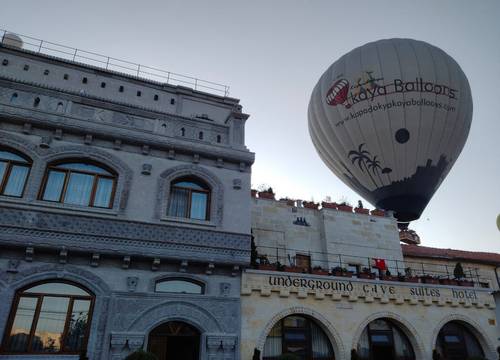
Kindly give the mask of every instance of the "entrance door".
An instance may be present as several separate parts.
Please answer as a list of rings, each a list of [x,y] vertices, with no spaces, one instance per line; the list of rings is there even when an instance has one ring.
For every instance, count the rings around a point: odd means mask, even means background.
[[[199,331],[190,325],[183,322],[174,321],[165,323],[152,330],[149,336],[148,350],[156,355],[159,360],[199,360],[200,336]]]
[[[371,346],[372,358],[374,360],[391,360],[395,359],[394,353],[393,336],[392,331],[382,330],[371,330],[370,335]]]

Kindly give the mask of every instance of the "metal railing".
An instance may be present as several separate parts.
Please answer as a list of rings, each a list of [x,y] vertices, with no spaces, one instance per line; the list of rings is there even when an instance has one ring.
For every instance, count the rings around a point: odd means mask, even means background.
[[[160,69],[116,58],[55,43],[2,29],[0,29],[1,42],[2,46],[7,46],[3,43],[6,35],[11,35],[19,37],[22,41],[22,50],[57,57],[66,60],[77,62],[128,75],[165,84],[176,85],[191,87],[198,91],[211,92],[220,96],[229,96],[229,86],[213,82]],[[7,36],[7,39],[13,40],[11,37]]]
[[[456,285],[454,271],[456,264],[443,264],[392,259],[384,259],[386,269],[380,270],[375,267],[375,258],[333,253],[329,253],[289,248],[281,248],[265,246],[257,246],[257,256],[252,265],[257,269],[271,266],[271,270],[287,271],[288,267],[293,268],[298,266],[296,254],[309,257],[309,265],[303,267],[302,272],[313,273],[316,267],[332,275],[335,270],[345,269],[352,275],[360,277],[361,272],[372,274],[374,278],[385,280],[390,279],[402,281],[407,281],[411,279],[415,281],[429,283],[439,283],[445,285]],[[490,288],[492,279],[480,277],[479,268],[463,267],[464,276],[461,280],[472,282],[477,287]]]

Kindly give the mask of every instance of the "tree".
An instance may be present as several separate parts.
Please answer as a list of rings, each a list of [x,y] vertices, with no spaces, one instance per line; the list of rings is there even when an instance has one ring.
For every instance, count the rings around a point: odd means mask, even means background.
[[[465,274],[462,266],[460,262],[458,262],[455,267],[454,272],[454,277],[457,279],[461,279],[465,277]]]

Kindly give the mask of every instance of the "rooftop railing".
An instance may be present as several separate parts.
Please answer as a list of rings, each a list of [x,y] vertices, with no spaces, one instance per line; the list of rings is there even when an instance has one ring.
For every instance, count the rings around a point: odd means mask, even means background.
[[[8,38],[12,43],[13,39],[12,35],[19,37],[22,41],[22,49],[30,52],[52,56],[62,59],[89,65],[111,71],[118,72],[123,74],[157,82],[162,84],[177,85],[191,87],[195,90],[213,93],[220,96],[229,96],[229,86],[156,68],[120,59],[55,43],[2,29],[0,29],[1,43],[5,47],[4,40]]]
[[[463,276],[456,277],[454,273],[456,264],[443,264],[392,259],[376,259],[372,257],[363,257],[343,254],[308,251],[290,248],[281,248],[265,246],[258,246],[252,257],[252,266],[257,269],[302,273],[307,273],[345,277],[354,277],[372,280],[379,279],[379,280],[418,283],[464,286],[473,286],[485,288],[491,287],[491,279],[481,277],[479,268],[463,267]],[[375,260],[383,260],[383,267],[377,268]]]

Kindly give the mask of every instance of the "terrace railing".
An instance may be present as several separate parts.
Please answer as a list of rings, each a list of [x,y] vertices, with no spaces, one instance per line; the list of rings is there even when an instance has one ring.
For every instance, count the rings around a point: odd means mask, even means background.
[[[229,86],[221,84],[152,67],[84,50],[36,38],[2,29],[0,29],[1,44],[5,47],[4,40],[6,39],[13,40],[12,35],[19,37],[22,41],[22,50],[56,57],[62,59],[89,65],[107,70],[118,72],[123,74],[157,82],[162,84],[179,85],[193,88],[195,90],[213,93],[220,96],[229,96]]]
[[[479,268],[463,267],[464,275],[462,279],[456,279],[454,273],[456,263],[450,264],[444,264],[393,259],[384,259],[385,269],[378,269],[375,265],[375,259],[369,256],[363,257],[344,254],[306,251],[300,249],[259,246],[253,260],[253,267],[259,269],[313,273],[320,273],[324,275],[342,275],[370,278],[365,276],[367,273],[372,274],[371,279],[413,282],[431,283],[432,284],[473,286],[490,288],[492,279],[481,277]],[[300,264],[296,254],[301,254],[302,261],[308,258],[309,265]],[[340,274],[340,269],[347,270],[347,274]],[[386,275],[388,269],[390,276]]]

